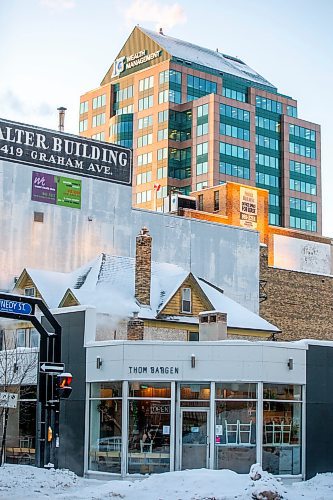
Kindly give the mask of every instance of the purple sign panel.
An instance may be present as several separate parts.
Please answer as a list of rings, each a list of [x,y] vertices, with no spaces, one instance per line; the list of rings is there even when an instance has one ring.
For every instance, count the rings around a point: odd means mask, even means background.
[[[56,204],[57,185],[56,184],[54,175],[47,174],[39,172],[33,172],[32,181],[32,200],[52,204]]]

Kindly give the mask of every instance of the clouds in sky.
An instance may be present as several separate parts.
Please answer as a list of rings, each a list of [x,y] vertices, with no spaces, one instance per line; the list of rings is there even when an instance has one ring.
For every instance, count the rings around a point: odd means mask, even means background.
[[[54,10],[64,10],[73,8],[77,5],[76,4],[74,0],[40,0],[40,4],[44,7]]]
[[[8,89],[0,94],[0,99],[2,114],[2,116],[7,117],[10,119],[16,119],[20,121],[27,119],[29,121],[31,121],[31,116],[38,117],[47,117],[53,115],[55,111],[53,107],[45,101],[40,101],[37,105],[26,99],[22,98],[11,90]]]
[[[172,28],[177,25],[186,23],[187,19],[184,9],[179,3],[168,4],[164,4],[157,0],[135,0],[124,10],[125,19],[129,25],[145,23],[145,22],[154,23],[157,30],[161,27],[164,28]]]

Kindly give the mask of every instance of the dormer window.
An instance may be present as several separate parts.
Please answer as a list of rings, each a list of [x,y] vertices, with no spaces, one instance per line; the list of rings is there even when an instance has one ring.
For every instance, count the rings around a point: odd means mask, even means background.
[[[36,292],[35,287],[26,287],[24,290],[24,295],[30,297],[35,297],[36,293],[34,292]]]
[[[183,288],[182,291],[182,312],[185,313],[191,313],[191,289],[189,288]]]

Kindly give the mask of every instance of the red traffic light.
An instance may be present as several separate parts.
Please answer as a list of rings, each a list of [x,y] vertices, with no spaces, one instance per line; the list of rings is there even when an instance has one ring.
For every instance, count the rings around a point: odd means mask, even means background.
[[[63,373],[58,375],[57,376],[57,392],[59,396],[59,398],[63,398],[64,399],[69,397],[72,391],[72,389],[70,386],[73,378],[71,373]]]
[[[59,375],[58,376],[58,387],[61,388],[67,387],[70,386],[73,378],[71,373],[63,373]]]

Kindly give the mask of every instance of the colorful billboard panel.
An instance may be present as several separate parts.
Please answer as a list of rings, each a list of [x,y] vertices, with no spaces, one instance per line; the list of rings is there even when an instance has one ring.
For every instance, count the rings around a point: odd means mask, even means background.
[[[34,171],[32,174],[32,193],[31,200],[46,203],[55,204],[59,206],[74,208],[81,208],[81,180],[77,180],[69,178]]]

